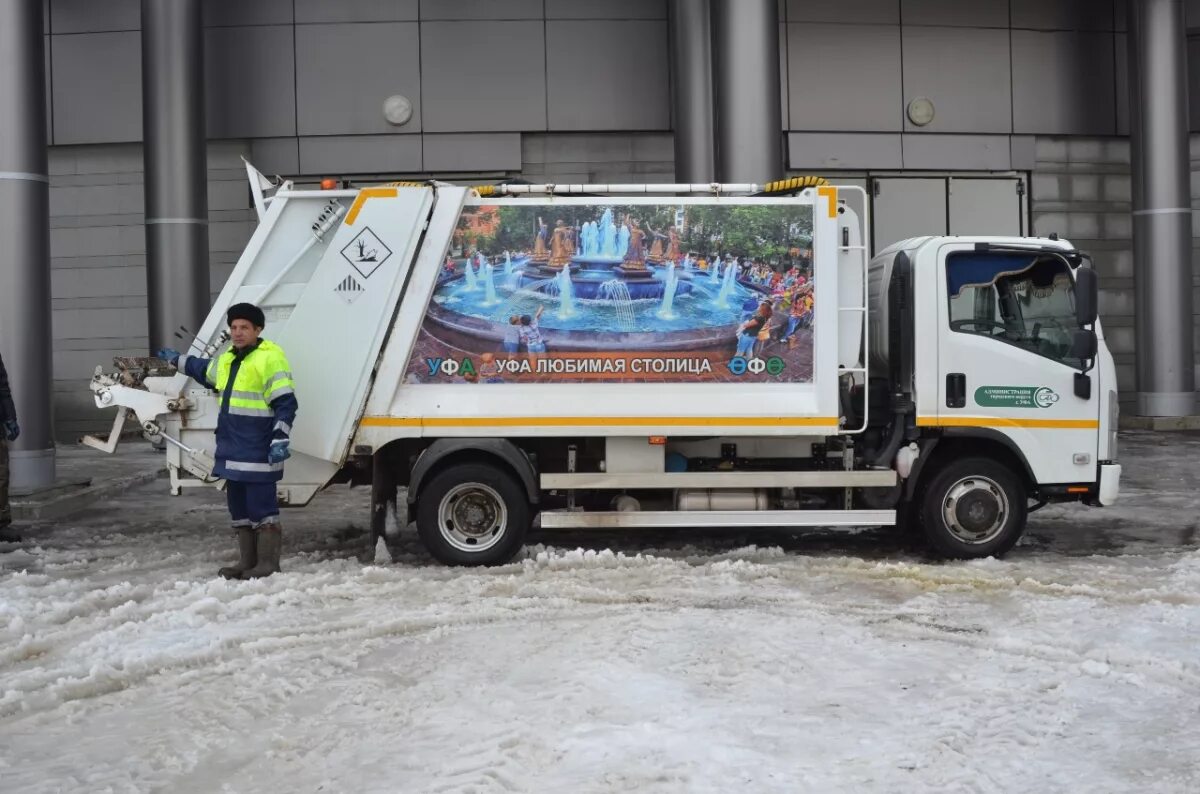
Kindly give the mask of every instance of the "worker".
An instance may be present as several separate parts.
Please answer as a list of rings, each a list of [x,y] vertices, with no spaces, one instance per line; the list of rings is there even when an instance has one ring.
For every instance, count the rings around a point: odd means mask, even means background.
[[[239,561],[235,566],[221,568],[218,574],[227,579],[248,579],[265,577],[280,571],[281,532],[275,483],[282,479],[285,460],[290,457],[290,438],[298,407],[290,367],[281,346],[259,337],[265,326],[264,313],[258,306],[243,302],[230,307],[226,316],[233,345],[214,360],[183,354],[167,347],[156,354],[200,383],[220,393],[214,474],[225,479],[228,505],[238,543]]]
[[[0,542],[20,542],[20,536],[11,529],[11,511],[9,503],[9,465],[8,444],[17,440],[20,434],[16,411],[2,357],[0,357]]]

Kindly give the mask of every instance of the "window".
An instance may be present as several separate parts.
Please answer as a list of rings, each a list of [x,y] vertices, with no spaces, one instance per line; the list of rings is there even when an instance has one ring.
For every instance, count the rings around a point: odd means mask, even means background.
[[[1016,346],[1074,367],[1079,367],[1082,362],[1070,356],[1072,333],[1076,326],[1074,303],[1074,281],[1070,268],[1064,260],[1056,256],[1033,254],[982,252],[962,252],[949,255],[947,262],[950,328],[957,332],[983,336]]]

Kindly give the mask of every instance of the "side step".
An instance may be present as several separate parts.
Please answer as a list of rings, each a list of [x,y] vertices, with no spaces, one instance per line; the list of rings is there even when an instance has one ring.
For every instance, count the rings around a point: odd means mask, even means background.
[[[542,489],[645,489],[710,488],[787,488],[893,487],[898,483],[896,472],[891,469],[843,471],[717,472],[667,473],[545,473],[540,476]]]
[[[641,528],[740,527],[820,527],[891,526],[896,524],[896,510],[780,510],[776,511],[616,511],[594,512],[568,511],[543,511],[540,515],[541,529],[587,528],[594,529]]]

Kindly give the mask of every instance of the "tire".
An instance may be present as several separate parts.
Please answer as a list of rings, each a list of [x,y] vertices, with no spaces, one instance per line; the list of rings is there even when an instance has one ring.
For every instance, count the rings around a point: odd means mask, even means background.
[[[416,523],[421,541],[433,557],[444,564],[466,566],[488,566],[508,563],[521,548],[531,520],[530,508],[524,488],[506,471],[496,466],[483,463],[461,463],[449,467],[432,476],[422,488],[417,500]]]
[[[1007,466],[992,459],[981,457],[969,457],[950,461],[934,473],[922,490],[919,507],[920,524],[927,543],[936,554],[947,558],[967,559],[1002,556],[1014,546],[1024,531],[1027,517],[1027,490],[1023,480]]]

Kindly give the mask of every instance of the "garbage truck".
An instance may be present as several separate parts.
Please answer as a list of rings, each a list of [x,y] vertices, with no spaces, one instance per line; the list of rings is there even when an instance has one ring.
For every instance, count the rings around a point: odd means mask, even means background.
[[[457,185],[439,182],[312,188],[267,180],[246,164],[259,224],[187,353],[214,357],[230,343],[224,313],[233,303],[252,302],[265,310],[265,337],[282,345],[291,361],[300,406],[279,495],[281,505],[300,508],[331,483],[370,486],[372,532],[413,524],[432,557],[446,564],[503,564],[519,552],[528,531],[728,528],[891,527],[916,533],[939,556],[969,558],[1003,555],[1020,539],[1030,512],[1052,501],[1108,506],[1118,497],[1117,380],[1097,312],[1097,276],[1087,255],[1058,237],[925,236],[908,239],[869,256],[869,208],[862,190],[805,177],[761,185]],[[91,385],[97,407],[117,409],[109,437],[84,442],[111,453],[129,423],[164,450],[173,495],[188,487],[224,487],[212,470],[220,396],[154,358],[129,358],[97,370]]]

